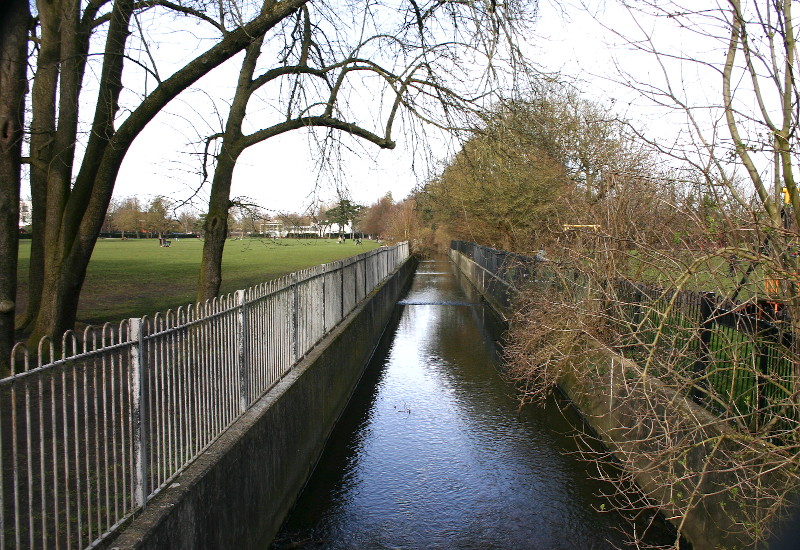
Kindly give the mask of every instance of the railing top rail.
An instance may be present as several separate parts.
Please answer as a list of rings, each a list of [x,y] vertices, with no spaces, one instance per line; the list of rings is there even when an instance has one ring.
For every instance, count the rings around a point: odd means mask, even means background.
[[[237,307],[236,292],[219,296],[205,302],[183,305],[174,310],[170,309],[165,312],[157,312],[150,316],[143,316],[143,337],[150,338],[168,331],[182,328],[227,313]],[[382,245],[381,247],[344,259],[308,268],[251,286],[243,291],[247,302],[267,297],[280,292],[294,285],[325,274],[329,267],[338,264],[342,267],[353,264],[386,250],[401,247],[405,243],[398,243],[391,246]],[[119,345],[103,345],[89,350],[81,348],[87,339],[86,334],[99,330],[105,330],[111,323],[106,323],[100,327],[88,326],[84,331],[84,338],[71,337],[70,344],[62,343],[62,357],[16,373],[0,379],[0,383],[20,377],[21,372],[28,373],[60,366],[70,362],[87,358],[113,349]],[[27,356],[31,353],[25,344],[18,343],[12,352],[11,361],[12,365],[23,356]],[[119,334],[127,334],[127,330],[122,330],[129,320],[122,320],[119,324]],[[38,346],[48,345],[52,348],[51,340],[44,336]],[[72,347],[73,353],[66,354],[67,347]],[[65,338],[73,332],[69,331],[63,336]]]
[[[451,249],[464,253],[473,258],[475,253],[479,252],[485,257],[491,254],[496,260],[498,256],[502,258],[500,266],[508,265],[511,261],[516,262],[520,265],[535,265],[545,261],[538,257],[495,249],[472,242],[455,240],[451,242]]]
[[[81,351],[74,354],[51,361],[42,365],[17,372],[13,372],[0,380],[0,386],[1,386],[51,370],[61,367],[68,364],[84,361],[91,358],[103,355],[115,350],[131,347],[132,342],[125,340],[120,342],[111,344],[107,344],[100,348]],[[19,354],[20,350],[15,353]]]
[[[735,327],[740,326],[760,327],[757,330],[779,330],[779,324],[788,321],[785,308],[780,304],[767,300],[761,300],[735,303],[712,292],[688,290],[675,290],[625,279],[618,279],[615,284],[638,292],[650,300],[658,299],[662,295],[671,297],[675,291],[686,301],[699,304],[703,300],[708,300],[714,312],[712,316],[718,320],[718,324]],[[538,258],[494,249],[471,242],[453,240],[450,247],[474,258],[472,254],[476,251],[503,256],[503,263],[498,267],[498,271],[510,267],[509,260],[517,260],[522,265],[536,265],[542,261]]]

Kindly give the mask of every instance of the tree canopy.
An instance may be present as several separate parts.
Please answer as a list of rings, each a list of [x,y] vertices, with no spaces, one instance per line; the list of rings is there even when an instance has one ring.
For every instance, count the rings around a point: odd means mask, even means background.
[[[509,250],[524,251],[537,250],[557,236],[565,225],[603,225],[607,231],[623,233],[647,231],[645,224],[637,224],[635,217],[624,218],[624,214],[659,191],[653,183],[652,159],[625,130],[625,124],[608,113],[599,105],[557,88],[533,93],[529,99],[500,104],[491,112],[439,175],[426,185],[422,196],[436,223],[444,225],[454,238],[469,240]]]
[[[338,225],[338,230],[340,234],[344,232],[346,226],[354,223],[358,220],[361,213],[365,208],[361,205],[355,203],[348,199],[340,199],[336,205],[326,210],[325,216],[329,223]]]

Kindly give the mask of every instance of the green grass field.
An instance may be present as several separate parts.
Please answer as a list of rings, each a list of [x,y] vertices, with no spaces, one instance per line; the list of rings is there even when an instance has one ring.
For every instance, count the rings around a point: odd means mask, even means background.
[[[78,324],[101,324],[107,321],[115,322],[128,317],[140,317],[194,302],[203,242],[198,239],[173,241],[169,248],[161,248],[156,239],[98,240],[89,268],[80,301]],[[233,292],[305,268],[360,254],[378,246],[377,242],[365,240],[359,247],[351,239],[342,244],[326,239],[247,239],[243,240],[229,240],[226,244],[223,262],[223,293]],[[22,240],[20,244],[19,290],[17,303],[21,312],[27,302],[27,269],[30,252],[30,241]]]
[[[721,295],[731,296],[738,288],[737,301],[745,301],[751,298],[766,299],[767,295],[764,282],[767,277],[763,265],[758,265],[744,278],[745,274],[751,266],[750,262],[743,260],[738,261],[733,272],[730,271],[730,265],[727,257],[711,256],[708,260],[695,267],[696,269],[683,286],[684,290],[715,292]],[[627,256],[628,277],[638,282],[669,288],[673,288],[677,279],[683,276],[688,268],[697,258],[687,253],[666,253],[659,258],[652,256],[645,259],[634,251]]]

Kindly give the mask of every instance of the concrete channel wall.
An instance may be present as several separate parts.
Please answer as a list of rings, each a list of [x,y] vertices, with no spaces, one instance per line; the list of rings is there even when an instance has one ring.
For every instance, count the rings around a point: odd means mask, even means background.
[[[506,283],[464,255],[455,250],[449,249],[449,257],[462,273],[476,288],[495,311],[505,320],[510,313],[510,307],[513,292]]]
[[[308,479],[334,426],[347,404],[391,317],[395,304],[410,283],[417,261],[411,257],[314,349],[279,383],[241,417],[138,516],[108,547],[122,549],[261,549],[268,547]]]
[[[656,464],[640,463],[635,479],[665,515],[675,517],[673,521],[695,550],[734,549],[755,548],[755,543],[747,526],[763,512],[737,497],[739,491],[734,463],[729,472],[718,465],[716,471],[700,476],[699,486],[691,483],[698,478],[687,474],[702,471],[711,454],[738,457],[740,461],[756,460],[759,455],[750,438],[731,429],[725,420],[714,415],[661,384],[656,378],[646,380],[652,394],[658,394],[658,403],[669,403],[669,407],[659,406],[656,415],[669,415],[703,427],[704,437],[684,456],[676,456],[674,461]],[[644,455],[646,442],[659,435],[649,430],[658,429],[658,422],[652,422],[645,428],[641,421],[651,418],[653,402],[632,391],[626,381],[630,361],[606,349],[598,349],[588,359],[599,376],[578,378],[568,372],[559,379],[559,387],[611,452]],[[498,297],[496,286],[499,280],[460,252],[450,250],[451,259],[497,311],[506,317],[512,312]],[[798,483],[789,472],[776,468],[771,471],[769,465],[764,465],[765,473],[758,479],[763,486],[790,487]],[[688,481],[665,485],[662,481],[676,478],[670,468],[683,468]],[[678,515],[678,510],[687,508],[691,511],[684,517]],[[766,508],[770,503],[765,500],[759,503]]]

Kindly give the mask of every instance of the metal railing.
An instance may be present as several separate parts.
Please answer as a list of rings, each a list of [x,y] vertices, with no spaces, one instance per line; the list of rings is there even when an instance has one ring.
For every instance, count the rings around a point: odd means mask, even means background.
[[[657,352],[679,357],[672,365],[673,370],[678,369],[689,379],[693,379],[691,394],[695,401],[716,413],[733,418],[746,429],[755,430],[772,422],[779,431],[784,423],[774,424],[777,417],[787,420],[795,413],[786,410],[786,404],[791,401],[796,387],[796,343],[787,310],[779,304],[766,301],[734,303],[710,292],[686,291],[669,291],[655,286],[618,281],[614,285],[614,302],[608,304],[616,311],[609,316],[615,320],[619,332],[630,335],[627,342],[623,339],[621,343],[627,355],[634,356],[648,353],[655,342],[659,342]]]
[[[556,273],[550,268],[548,263],[543,257],[527,256],[491,248],[471,242],[452,240],[450,249],[459,253],[473,261],[482,271],[481,282],[484,291],[492,297],[500,307],[506,309],[510,308],[519,290],[523,288],[535,288],[539,291],[555,285],[557,280]]]
[[[515,287],[529,283],[535,279],[537,269],[543,262],[535,257],[517,254],[480,245],[470,242],[453,240],[450,248],[459,252],[469,258],[492,275],[508,285]]]
[[[63,336],[58,359],[54,343],[44,338],[39,346],[35,368],[29,351],[20,344],[15,347],[12,362],[22,366],[0,381],[0,548],[86,548],[98,545],[164,488],[262,395],[274,386],[329,332],[409,256],[407,242],[302,271],[201,304],[85,330],[80,338],[71,331]]]

